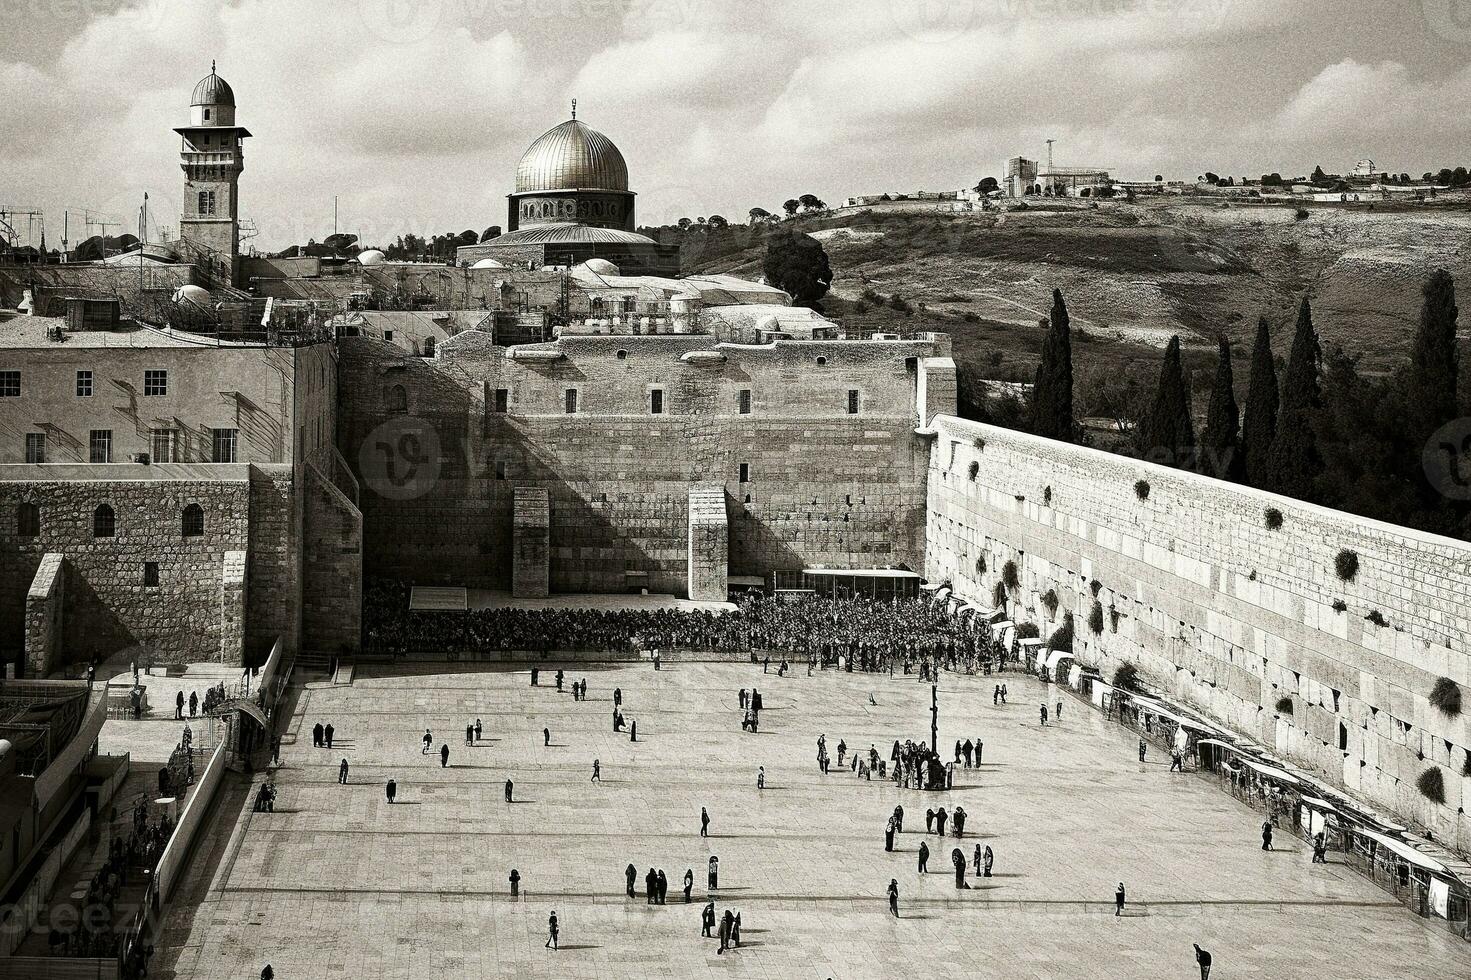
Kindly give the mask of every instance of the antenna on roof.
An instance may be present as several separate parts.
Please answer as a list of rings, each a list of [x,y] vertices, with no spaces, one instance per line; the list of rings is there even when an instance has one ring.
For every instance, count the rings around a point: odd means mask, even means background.
[[[577,100],[574,98],[571,103],[572,115],[572,119],[575,120],[577,112]]]
[[[216,61],[212,58],[211,67],[211,73],[214,74],[216,73]]]

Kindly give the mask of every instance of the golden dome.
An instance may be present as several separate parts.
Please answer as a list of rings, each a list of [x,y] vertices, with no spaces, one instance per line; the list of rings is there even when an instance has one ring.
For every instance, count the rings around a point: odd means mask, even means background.
[[[624,192],[628,190],[627,168],[621,153],[609,138],[572,118],[547,132],[529,146],[517,164],[515,193],[572,190],[607,190]]]

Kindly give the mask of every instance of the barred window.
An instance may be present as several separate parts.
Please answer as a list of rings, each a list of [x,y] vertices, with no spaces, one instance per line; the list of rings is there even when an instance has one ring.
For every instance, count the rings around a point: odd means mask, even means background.
[[[212,463],[235,463],[237,459],[237,444],[238,430],[231,428],[217,428],[212,430]]]
[[[112,458],[112,430],[91,430],[89,436],[89,462],[94,463],[110,463]]]
[[[19,370],[2,370],[0,374],[0,397],[19,397],[21,393],[21,374]]]
[[[76,373],[76,397],[91,397],[93,393],[93,372],[89,370],[78,370]]]
[[[144,396],[166,396],[168,383],[166,370],[144,370]]]

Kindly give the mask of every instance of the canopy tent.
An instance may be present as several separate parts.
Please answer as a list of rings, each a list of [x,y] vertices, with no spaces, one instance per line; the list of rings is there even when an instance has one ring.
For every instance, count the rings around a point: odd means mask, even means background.
[[[1407,843],[1367,829],[1354,828],[1354,833],[1370,838],[1410,863],[1414,864],[1428,871],[1454,879],[1456,876],[1442,863],[1419,851]]]
[[[1240,761],[1260,774],[1290,785],[1300,785],[1300,780],[1283,770],[1261,764],[1243,756]]]
[[[1072,659],[1075,655],[1070,651],[1055,651],[1049,652],[1044,664],[1045,668],[1048,672],[1053,672],[1061,661],[1065,659]]]

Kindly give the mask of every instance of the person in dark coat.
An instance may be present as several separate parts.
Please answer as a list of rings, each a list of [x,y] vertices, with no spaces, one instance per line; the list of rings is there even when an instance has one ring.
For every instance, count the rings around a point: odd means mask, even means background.
[[[954,848],[952,852],[952,863],[955,873],[955,881],[957,889],[967,889],[971,887],[965,880],[966,862],[962,851],[958,848]]]
[[[507,779],[504,788],[505,800],[508,804],[513,801],[513,780]]]
[[[897,879],[891,879],[888,889],[889,906],[892,914],[895,918],[899,916],[898,905],[898,890]]]
[[[635,885],[637,877],[636,867],[631,863],[625,868],[626,886],[626,893],[628,897],[635,897]]]
[[[966,817],[966,813],[962,807],[957,806],[952,816],[952,823],[954,831],[954,835],[958,838],[963,837],[963,830]]]
[[[441,743],[440,755],[441,757],[441,767],[446,769],[450,752],[450,751],[447,743]]]
[[[886,852],[892,852],[894,848],[895,822],[892,816],[888,819],[885,835],[885,848]]]
[[[344,785],[348,783],[349,764],[347,759],[343,758],[340,763],[339,770],[338,783]]]
[[[325,727],[323,733],[324,734],[325,746],[330,749],[332,748],[335,729],[329,722]]]
[[[1209,980],[1209,977],[1212,964],[1212,956],[1208,951],[1203,949],[1197,944],[1193,944],[1195,952],[1195,958],[1200,970],[1201,980]]]
[[[984,850],[983,863],[983,877],[987,878],[992,877],[992,870],[994,858],[991,846],[987,845]]]
[[[387,781],[386,788],[386,796],[389,804],[394,803],[396,795],[396,781],[391,778]]]
[[[1125,905],[1126,897],[1125,884],[1120,882],[1116,890],[1115,899],[1116,911],[1115,913],[1116,917],[1121,916]]]
[[[312,730],[313,734],[313,747],[321,747],[324,743],[324,736],[322,723],[318,722],[314,726]]]
[[[734,917],[731,909],[726,909],[720,923],[719,936],[720,945],[717,951],[719,955],[730,947],[730,941],[733,928],[733,924]]]
[[[1262,850],[1269,851],[1272,849],[1273,827],[1269,821],[1264,821],[1261,834],[1262,842]]]
[[[927,873],[927,863],[929,855],[929,850],[926,842],[921,841],[918,853],[918,873],[924,874]]]
[[[655,904],[657,897],[657,875],[652,867],[645,873],[644,880],[646,891],[646,904]]]
[[[513,868],[510,873],[509,878],[511,897],[519,897],[519,884],[521,877],[518,870]]]
[[[974,746],[970,740],[966,739],[962,745],[962,752],[964,763],[964,768],[971,769]]]
[[[1320,830],[1314,837],[1312,842],[1313,852],[1312,863],[1326,863],[1326,843],[1324,833]]]
[[[685,904],[688,904],[691,900],[691,894],[694,880],[692,870],[692,868],[688,868],[684,877],[683,891]]]
[[[668,878],[662,868],[658,870],[657,877],[657,888],[659,897],[658,904],[662,905],[667,904]]]
[[[936,833],[942,838],[945,834],[945,826],[948,816],[946,811],[942,806],[935,812],[935,825]]]
[[[903,827],[904,811],[902,805],[895,805],[894,813],[896,832],[903,833]]]
[[[708,938],[712,936],[711,930],[715,927],[716,917],[715,904],[712,900],[703,908],[701,917],[702,923],[702,928],[701,937]]]
[[[701,821],[700,836],[703,838],[709,838],[708,829],[710,821],[706,807],[701,807]]]
[[[935,813],[934,808],[927,808],[926,813],[926,833],[933,832],[934,827]]]

